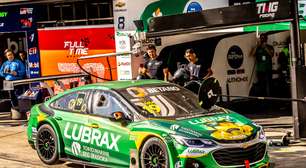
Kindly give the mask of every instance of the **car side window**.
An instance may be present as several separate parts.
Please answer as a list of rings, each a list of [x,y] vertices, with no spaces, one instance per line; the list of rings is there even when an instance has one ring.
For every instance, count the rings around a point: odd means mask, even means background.
[[[127,110],[127,109],[123,107],[122,103],[115,98],[112,93],[108,92],[98,91],[94,94],[93,109],[93,114],[105,117],[112,117],[112,113],[120,111],[121,112],[126,112]]]
[[[51,102],[51,107],[55,108],[56,109],[67,111],[70,111],[82,113],[86,113],[88,106],[87,99],[88,101],[89,93],[91,92],[87,91],[79,91],[71,93],[70,93],[56,100],[52,103]]]

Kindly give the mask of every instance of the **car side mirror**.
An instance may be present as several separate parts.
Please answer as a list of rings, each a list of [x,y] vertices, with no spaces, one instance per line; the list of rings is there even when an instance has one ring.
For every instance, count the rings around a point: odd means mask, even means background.
[[[117,121],[123,120],[125,117],[124,118],[124,113],[119,111],[117,112],[112,113],[113,120],[114,119]]]
[[[128,120],[129,120],[125,115],[123,112],[117,111],[119,112],[116,112],[112,113],[112,116],[113,120],[120,122],[122,126],[126,126],[128,124]]]

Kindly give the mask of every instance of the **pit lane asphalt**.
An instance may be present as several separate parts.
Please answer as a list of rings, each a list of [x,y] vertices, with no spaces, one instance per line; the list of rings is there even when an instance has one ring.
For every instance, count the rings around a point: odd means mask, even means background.
[[[4,167],[11,168],[28,167],[32,168],[49,167],[55,168],[66,167],[83,167],[83,165],[77,165],[72,163],[68,163],[60,164],[53,166],[47,166],[42,163],[38,157],[36,151],[34,150],[28,145],[26,133],[27,126],[25,124],[26,122],[22,120],[9,120],[9,113],[5,113],[1,112],[0,115],[0,168]],[[271,158],[272,166],[278,168],[305,168],[306,162],[306,142],[291,143],[288,147],[269,146],[268,148],[269,154]],[[290,125],[290,121],[292,124],[292,118],[288,116],[281,116],[279,117],[268,118],[258,119],[252,119],[256,122],[265,126],[265,129],[267,137],[272,136],[276,134],[282,133],[293,130],[289,127],[271,127],[273,122],[283,125]],[[248,116],[248,117],[252,118],[252,116]]]
[[[10,168],[19,167],[34,167],[32,168],[41,167],[47,167],[39,159],[37,155],[35,150],[30,147],[27,142],[26,131],[26,126],[16,126],[12,127],[6,126],[0,126],[0,163],[1,163],[0,167],[6,167]],[[270,147],[268,148],[272,163],[274,167],[285,168],[293,168],[291,167],[300,168],[304,168],[306,164],[306,143],[299,143],[295,144],[292,144],[288,147]],[[61,164],[53,166],[47,166],[50,167],[83,167],[82,165],[78,165],[69,163],[64,163],[66,164]]]

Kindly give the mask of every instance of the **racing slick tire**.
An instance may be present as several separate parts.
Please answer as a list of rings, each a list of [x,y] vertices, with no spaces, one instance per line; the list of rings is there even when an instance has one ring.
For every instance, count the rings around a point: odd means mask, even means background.
[[[169,158],[167,148],[163,141],[158,138],[154,137],[149,139],[148,139],[143,146],[140,155],[140,160],[141,168],[155,168],[153,167],[160,168],[168,168],[169,166]]]
[[[46,124],[44,124],[38,129],[36,141],[36,147],[37,153],[40,159],[45,163],[49,165],[55,164],[59,162],[58,142],[57,136],[56,135],[53,129],[50,125]]]

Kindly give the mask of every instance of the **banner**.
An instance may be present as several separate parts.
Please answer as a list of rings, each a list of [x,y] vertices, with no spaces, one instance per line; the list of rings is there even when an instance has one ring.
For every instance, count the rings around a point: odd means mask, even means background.
[[[229,0],[229,6],[239,5],[243,5],[247,4],[254,3],[257,1],[255,0]]]
[[[190,13],[186,14],[175,15],[160,17],[151,18],[148,32],[147,37],[156,37],[168,35],[172,35],[181,33],[200,31],[200,29],[214,28],[219,27],[219,28],[227,26],[242,26],[245,24],[251,24],[272,23],[281,22],[287,20],[289,20],[293,17],[290,11],[290,3],[285,0],[272,0],[274,1],[261,2],[222,8],[205,10],[201,12]],[[195,19],[198,22],[194,22]]]
[[[38,47],[37,40],[37,31],[36,20],[37,16],[41,13],[42,8],[36,5],[20,5],[18,6],[8,6],[0,7],[0,31],[2,35],[6,34],[9,36],[6,41],[7,45],[3,48],[4,44],[0,45],[3,52],[7,48],[13,49],[15,54],[21,51],[27,51],[28,55],[28,65],[27,76],[31,78],[35,78],[40,76],[39,57]],[[16,40],[12,39],[17,36],[20,37]],[[2,43],[6,43],[3,40]]]
[[[77,59],[82,56],[92,55],[99,54],[111,53],[115,52],[114,29],[112,25],[111,26],[95,27],[90,26],[84,27],[55,28],[45,29],[38,29],[38,38],[40,50],[41,59],[40,63],[42,76],[59,75],[73,73],[78,73],[82,71],[77,64]],[[116,60],[116,56],[106,57],[96,58],[84,60],[80,60],[82,67],[87,71],[102,78],[115,80],[117,79]]]
[[[228,0],[217,0],[219,1],[213,0],[113,0],[114,18],[115,27],[116,31],[133,31],[137,29],[132,21],[139,20],[144,20],[144,27],[145,31],[150,18],[159,16],[163,16],[172,15],[191,12],[197,12],[208,9],[223,7],[228,7]]]

